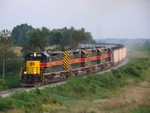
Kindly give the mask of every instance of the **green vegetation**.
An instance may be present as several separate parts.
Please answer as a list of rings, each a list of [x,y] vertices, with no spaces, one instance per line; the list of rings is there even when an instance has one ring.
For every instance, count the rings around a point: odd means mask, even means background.
[[[5,89],[11,88],[19,86],[19,81],[18,74],[20,70],[22,60],[21,59],[13,50],[14,46],[15,46],[13,40],[13,39],[10,34],[10,31],[6,30],[2,30],[0,33],[0,90]]]
[[[27,34],[29,31],[35,29],[31,26],[26,24],[22,24],[20,25],[16,25],[18,26],[14,27],[11,34],[16,44],[20,46],[26,41],[27,41],[28,37],[29,38]]]
[[[19,74],[22,60],[21,62],[20,58],[18,58],[14,59],[16,58],[7,60],[6,66],[6,70],[8,70],[4,73],[6,73],[5,77],[3,80],[2,73],[2,68],[1,68],[0,73],[0,90],[9,89],[17,87],[21,86],[20,85],[19,78]],[[0,62],[0,67],[3,67],[2,66],[2,65]],[[1,63],[1,58],[0,61]]]
[[[100,75],[101,74],[92,75],[85,78],[77,77],[79,78],[70,78],[65,84],[58,86],[41,90],[37,88],[35,90],[28,92],[16,92],[13,96],[1,99],[0,100],[0,105],[4,106],[0,109],[3,111],[6,111],[10,109],[18,109],[24,112],[41,112],[45,111],[52,112],[58,112],[64,106],[68,107],[68,103],[70,104],[73,102],[75,102],[83,100],[83,99],[88,100],[102,99],[111,98],[110,92],[112,92],[119,89],[124,86],[128,85],[132,85],[136,84],[145,79],[146,75],[145,75],[144,71],[148,69],[148,67],[150,64],[150,59],[143,58],[139,59],[136,59],[121,67],[117,69],[114,69],[110,72],[105,73]],[[133,79],[132,83],[129,82],[130,79]],[[66,111],[64,110],[64,112],[68,112]]]
[[[57,29],[49,30],[49,29],[45,27],[39,28],[34,28],[31,26],[26,24],[22,24],[20,25],[16,25],[18,26],[14,27],[11,34],[17,45],[21,46],[23,47],[22,51],[24,54],[32,51],[46,50],[44,49],[48,46],[54,45],[59,46],[57,47],[61,49],[59,50],[72,49],[76,48],[78,47],[80,43],[92,43],[96,42],[94,41],[90,32],[86,32],[84,28],[79,29],[77,30],[73,27],[69,28],[65,27],[61,29]]]
[[[146,108],[142,107],[144,108],[139,108],[132,112],[130,113],[150,113],[150,108]]]
[[[133,45],[133,49],[137,51],[142,51],[150,53],[150,42],[148,41],[147,41],[141,45]]]
[[[7,77],[6,81],[5,79],[5,83],[4,88],[6,89],[7,88],[8,89],[15,88],[20,86],[20,83],[19,78],[17,73],[16,75],[14,75]]]
[[[0,90],[4,90],[18,87],[20,86],[20,82],[19,79],[18,74],[14,75],[11,75],[6,77],[4,83],[2,78],[1,80],[0,78]]]

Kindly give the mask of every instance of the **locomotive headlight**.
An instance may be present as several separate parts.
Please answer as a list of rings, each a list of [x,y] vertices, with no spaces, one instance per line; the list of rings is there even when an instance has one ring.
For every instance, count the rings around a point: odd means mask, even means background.
[[[37,56],[36,53],[33,53],[33,56],[36,57]]]
[[[24,74],[27,74],[26,70],[25,72],[24,70]]]
[[[35,75],[37,72],[34,72]]]

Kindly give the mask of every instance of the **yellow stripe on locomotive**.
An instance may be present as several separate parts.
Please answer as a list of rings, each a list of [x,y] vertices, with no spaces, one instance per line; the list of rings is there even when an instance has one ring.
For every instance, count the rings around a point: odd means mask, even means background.
[[[40,61],[26,61],[26,70],[24,74],[40,74]]]

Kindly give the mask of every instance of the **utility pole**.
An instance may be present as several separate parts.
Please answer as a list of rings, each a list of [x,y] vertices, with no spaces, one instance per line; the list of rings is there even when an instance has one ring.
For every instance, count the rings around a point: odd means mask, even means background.
[[[5,57],[3,57],[3,85],[5,82]]]

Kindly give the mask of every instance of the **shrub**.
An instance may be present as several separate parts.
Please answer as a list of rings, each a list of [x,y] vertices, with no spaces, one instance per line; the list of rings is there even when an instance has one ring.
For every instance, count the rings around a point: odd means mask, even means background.
[[[10,88],[8,89],[19,87],[20,86],[19,75],[18,74],[16,75],[12,74],[12,75],[6,78],[5,83],[5,87]]]
[[[150,108],[139,108],[134,111],[130,113],[150,113]]]
[[[0,86],[4,86],[4,84],[5,84],[3,79],[0,79]]]
[[[1,98],[0,99],[0,110],[4,110],[3,111],[9,108],[9,104],[8,103],[6,100],[7,99]]]
[[[121,73],[119,70],[119,69],[114,70],[114,69],[111,70],[113,74],[116,78],[122,78],[122,74]]]

